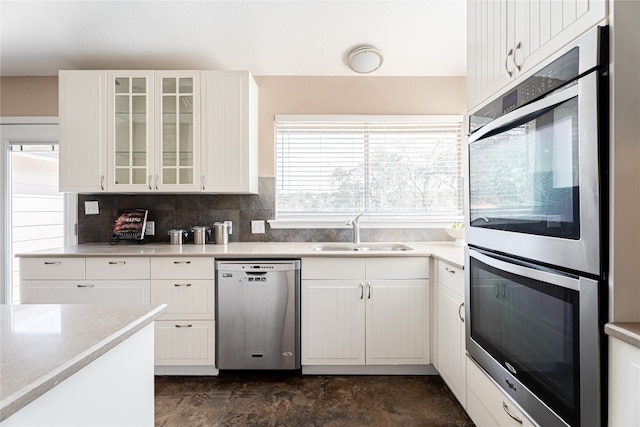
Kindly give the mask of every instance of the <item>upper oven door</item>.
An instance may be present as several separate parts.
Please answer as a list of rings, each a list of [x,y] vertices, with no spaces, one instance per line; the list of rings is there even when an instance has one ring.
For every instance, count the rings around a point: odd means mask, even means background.
[[[578,80],[571,86],[511,112],[491,122],[470,136],[468,143],[467,198],[468,219],[467,240],[470,244],[585,273],[600,274],[600,220],[598,122],[598,73],[594,71]]]

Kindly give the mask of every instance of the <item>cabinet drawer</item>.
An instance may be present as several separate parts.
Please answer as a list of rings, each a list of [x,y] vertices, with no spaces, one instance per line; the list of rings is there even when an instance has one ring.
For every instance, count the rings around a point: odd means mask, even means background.
[[[20,258],[20,275],[21,279],[42,279],[46,280],[67,279],[85,279],[85,258],[76,258],[64,257],[62,258]]]
[[[464,296],[464,271],[461,269],[452,265],[442,261],[438,261],[438,282],[443,285],[450,289],[461,296]]]
[[[188,279],[184,280],[153,280],[151,284],[151,304],[167,304],[167,310],[161,317],[162,320],[178,320],[189,319],[214,320],[214,280],[195,280]]]
[[[360,258],[343,257],[345,258],[306,258],[302,259],[301,270],[302,279],[326,279],[347,280],[351,279],[362,280],[365,278],[365,258]]]
[[[141,258],[125,257],[121,258],[111,257],[99,257],[95,258],[86,258],[86,278],[90,280],[115,279],[149,279],[149,258]]]
[[[383,258],[366,258],[366,279],[388,279],[392,280],[401,279],[422,279],[429,278],[429,259],[418,257],[387,257]]]
[[[213,279],[215,274],[215,267],[214,258],[198,257],[191,258],[185,257],[159,257],[151,259],[151,279]]]
[[[467,400],[470,395],[472,401],[476,398],[491,416],[491,417],[497,421],[497,425],[502,426],[526,427],[533,426],[533,424],[500,389],[473,361],[467,358],[467,379],[468,393]],[[479,420],[474,419],[471,410],[469,413],[473,421],[478,424]],[[515,418],[520,419],[519,423]]]
[[[23,280],[20,287],[21,303],[30,304],[149,304],[149,281],[143,280],[92,281],[46,280]]]
[[[155,365],[214,365],[215,359],[215,321],[168,321],[158,320],[154,322],[155,334]]]

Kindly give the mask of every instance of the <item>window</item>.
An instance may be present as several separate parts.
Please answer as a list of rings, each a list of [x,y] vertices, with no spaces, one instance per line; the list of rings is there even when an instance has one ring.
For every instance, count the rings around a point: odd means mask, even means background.
[[[424,220],[456,221],[463,217],[462,129],[462,116],[399,116],[395,117],[367,116],[276,116],[277,175],[276,180],[276,219],[325,219],[363,213],[371,219]]]

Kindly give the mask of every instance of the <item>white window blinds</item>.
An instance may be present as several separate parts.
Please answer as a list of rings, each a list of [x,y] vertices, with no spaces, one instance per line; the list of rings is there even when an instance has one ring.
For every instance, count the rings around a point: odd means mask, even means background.
[[[363,212],[370,217],[406,219],[454,219],[462,216],[462,116],[351,117],[347,116],[276,116],[277,177],[276,182],[276,214],[278,219],[284,219],[354,214]]]

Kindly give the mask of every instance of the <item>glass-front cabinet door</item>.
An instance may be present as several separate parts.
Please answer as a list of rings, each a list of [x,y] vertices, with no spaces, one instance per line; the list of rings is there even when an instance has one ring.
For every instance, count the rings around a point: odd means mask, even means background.
[[[108,191],[155,191],[153,163],[153,146],[154,142],[153,133],[154,108],[153,95],[153,71],[109,71],[107,88],[108,98],[108,168],[109,172]]]
[[[155,77],[156,97],[156,138],[157,148],[155,158],[155,166],[154,185],[156,190],[173,192],[196,191],[201,191],[200,171],[200,73],[196,71],[156,71]]]

